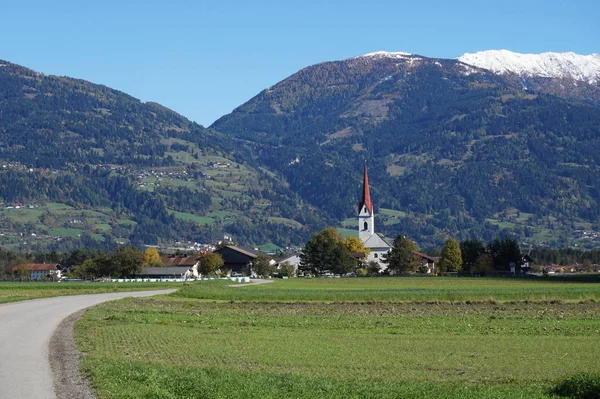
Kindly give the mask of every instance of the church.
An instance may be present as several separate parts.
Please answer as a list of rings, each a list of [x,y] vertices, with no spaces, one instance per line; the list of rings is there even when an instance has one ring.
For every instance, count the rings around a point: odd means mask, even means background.
[[[367,164],[365,163],[364,168],[362,198],[358,206],[358,221],[359,237],[365,247],[370,250],[365,262],[376,261],[380,266],[382,271],[386,269],[387,265],[383,261],[382,256],[391,250],[392,246],[381,233],[375,233],[374,214],[374,209],[370,194],[370,190],[368,178]]]

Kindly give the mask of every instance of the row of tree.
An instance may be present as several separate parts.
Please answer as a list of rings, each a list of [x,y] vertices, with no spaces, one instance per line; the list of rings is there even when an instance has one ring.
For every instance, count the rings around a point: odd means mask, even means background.
[[[465,240],[460,243],[451,237],[444,244],[437,262],[436,272],[440,273],[449,272],[462,272],[472,274],[488,274],[496,272],[506,272],[512,269],[518,273],[523,260],[522,254],[517,241],[509,238],[495,239],[486,244],[478,240]],[[313,235],[304,248],[301,255],[301,270],[313,274],[320,274],[327,271],[340,274],[357,271],[361,274],[365,271],[372,273],[379,272],[379,265],[375,262],[365,264],[362,259],[366,257],[369,251],[358,237],[350,237],[342,238],[335,228],[329,227]],[[389,252],[383,256],[383,261],[387,266],[388,271],[396,273],[429,272],[428,268],[422,264],[423,254],[418,252],[419,248],[414,241],[402,235],[398,235],[393,242],[393,246]]]
[[[491,240],[487,245],[478,240],[465,240],[460,243],[451,237],[445,243],[440,253],[435,272],[441,273],[450,272],[461,272],[471,274],[488,274],[496,272],[507,272],[513,269],[517,274],[523,261],[523,257],[517,241],[509,238]],[[413,272],[418,271],[427,272],[426,269],[419,269],[421,265],[421,255],[414,252],[419,251],[415,242],[406,237],[399,235],[394,241],[394,245],[390,252],[384,256],[384,260],[390,270],[397,272]]]

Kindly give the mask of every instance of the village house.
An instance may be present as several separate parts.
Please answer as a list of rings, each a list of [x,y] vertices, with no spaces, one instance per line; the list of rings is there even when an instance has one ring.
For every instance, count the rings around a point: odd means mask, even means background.
[[[427,269],[426,273],[429,274],[435,274],[435,264],[439,259],[439,257],[434,257],[421,252],[416,251],[412,251],[412,255],[417,259],[420,260],[421,266],[423,266],[427,267]]]
[[[28,278],[31,280],[43,280],[49,278],[53,278],[60,279],[62,276],[62,271],[58,268],[58,264],[54,263],[41,263],[43,264],[35,263],[29,264],[24,264],[16,266],[12,268],[13,274],[18,274],[19,270],[24,270],[28,272]]]

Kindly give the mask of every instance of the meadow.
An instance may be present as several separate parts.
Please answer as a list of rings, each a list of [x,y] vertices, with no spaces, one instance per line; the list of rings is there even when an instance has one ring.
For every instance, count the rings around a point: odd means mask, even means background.
[[[84,355],[83,366],[100,398],[460,398],[553,397],[550,389],[565,377],[598,370],[600,363],[600,285],[596,283],[552,280],[449,278],[301,279],[282,280],[266,285],[231,288],[221,281],[192,283],[172,295],[149,298],[132,298],[100,305],[89,310],[76,325],[76,339]]]
[[[96,294],[101,293],[148,290],[167,288],[176,288],[181,287],[181,283],[162,283],[158,286],[157,283],[119,283],[97,282],[0,282],[0,304],[10,302],[33,299],[69,295]]]

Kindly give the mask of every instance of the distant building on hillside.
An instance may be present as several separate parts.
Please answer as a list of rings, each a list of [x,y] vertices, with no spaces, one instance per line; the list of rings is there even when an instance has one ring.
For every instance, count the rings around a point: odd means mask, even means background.
[[[382,271],[387,269],[387,265],[383,262],[382,256],[390,251],[393,246],[387,240],[382,234],[375,232],[374,215],[374,209],[370,194],[370,190],[368,177],[367,164],[365,163],[364,168],[362,197],[358,207],[358,217],[359,237],[363,243],[370,251],[365,261],[376,261],[380,266]]]

